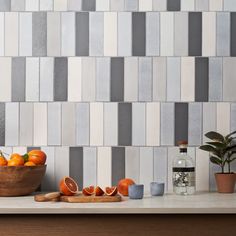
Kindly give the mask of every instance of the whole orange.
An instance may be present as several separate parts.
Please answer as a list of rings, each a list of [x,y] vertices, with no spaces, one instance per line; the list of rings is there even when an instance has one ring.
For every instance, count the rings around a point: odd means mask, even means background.
[[[4,156],[0,156],[0,166],[7,166],[8,163]]]
[[[33,150],[29,152],[28,153],[28,161],[35,163],[37,165],[44,165],[46,161],[46,157],[47,158],[45,153],[43,151],[39,150]]]
[[[17,153],[13,153],[10,158],[10,160],[16,160],[19,166],[20,165],[24,165],[24,159],[21,155]]]
[[[23,166],[24,164],[23,165],[19,159],[10,159],[8,162],[8,166]]]
[[[35,166],[37,165],[33,162],[31,161],[27,161],[29,162],[25,162],[24,166]]]
[[[128,189],[129,185],[135,184],[135,183],[132,179],[126,178],[125,179],[121,179],[119,182],[117,188],[118,186],[118,192],[123,195],[126,196],[128,196]]]

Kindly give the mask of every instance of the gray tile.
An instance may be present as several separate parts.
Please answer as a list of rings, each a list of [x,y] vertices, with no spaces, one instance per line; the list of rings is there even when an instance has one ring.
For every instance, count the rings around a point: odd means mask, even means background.
[[[68,82],[67,78],[68,74],[68,59],[65,57],[58,57],[54,59],[54,101],[67,101],[67,95],[68,97],[67,90]]]
[[[82,0],[82,10],[85,11],[95,11],[96,7],[96,0]]]
[[[190,146],[197,146],[201,145],[202,141],[202,104],[200,103],[189,103],[189,115],[188,122],[189,120],[188,137],[188,142]]]
[[[28,146],[27,148],[27,152],[29,152],[36,149],[39,150],[40,150],[42,149],[38,146]]]
[[[153,11],[166,11],[167,7],[167,0],[153,0],[152,4],[153,2]]]
[[[165,146],[170,145],[174,145],[174,103],[161,103],[161,126],[160,124],[161,130],[161,145]]]
[[[76,56],[88,56],[89,54],[89,13],[85,12],[78,12],[80,13],[76,13]]]
[[[230,131],[232,132],[236,130],[236,103],[232,103],[231,105],[231,109],[230,122]]]
[[[72,177],[77,183],[80,190],[83,188],[83,148],[81,147],[70,147],[69,150],[69,173],[70,177]]]
[[[175,103],[175,145],[178,145],[178,141],[184,140],[187,141],[188,139],[188,103]]]
[[[189,34],[189,56],[200,56],[202,53],[202,13],[200,12],[189,12],[189,23],[188,28]]]
[[[117,186],[118,183],[121,178],[122,180],[125,176],[125,148],[123,147],[112,147],[112,186]]]
[[[0,0],[0,11],[10,11],[11,5],[11,1],[9,0]]]
[[[111,58],[111,101],[124,101],[124,58],[120,58],[116,57],[117,58]]]
[[[167,0],[167,11],[180,11],[180,4],[181,4],[180,0]]]
[[[5,146],[5,103],[0,103],[0,144],[1,146]]]
[[[147,58],[141,57],[139,59],[139,80],[138,91],[138,95],[139,101],[151,101],[152,99],[152,58],[146,57]]]
[[[195,0],[195,10],[198,11],[208,11],[209,9],[209,0]]]
[[[33,56],[46,56],[47,54],[47,16],[46,12],[33,12],[32,15],[32,52]]]
[[[68,10],[71,11],[81,11],[82,9],[82,0],[68,0]]]
[[[132,145],[132,104],[130,103],[119,103],[118,106],[118,145],[124,146],[128,146]]]
[[[11,0],[11,11],[24,11],[25,9],[25,0]]]
[[[109,101],[110,99],[110,62],[111,64],[110,58],[106,58],[97,58],[96,61],[96,101]]]
[[[132,55],[135,56],[145,56],[145,47],[146,41],[145,37],[146,27],[145,29],[146,22],[145,17],[145,13],[141,12],[136,12],[132,13]]]
[[[11,90],[12,96],[12,101],[15,102],[20,102],[25,101],[25,91],[26,71],[25,73],[26,65],[25,58],[23,57],[15,57],[13,58],[12,59],[12,92]]]
[[[209,101],[222,101],[223,95],[223,87],[222,89],[223,81],[223,67],[222,58],[212,57],[210,57],[209,60]]]
[[[79,145],[89,145],[89,115],[89,103],[79,103],[77,104],[76,105],[76,144]]]
[[[224,0],[224,11],[236,11],[236,7],[235,0]]]
[[[146,15],[146,55],[148,56],[152,56],[159,55],[160,53],[160,49],[159,51],[160,45],[160,16],[158,12],[147,12]]]
[[[56,146],[57,145],[61,145],[61,118],[62,112],[61,107],[61,103],[48,103],[48,139],[48,145],[52,145]]]
[[[200,102],[204,102],[208,101],[209,82],[209,62],[208,58],[198,57],[196,57],[195,60],[195,101]]]
[[[231,21],[230,27],[231,25],[230,32],[230,37],[231,35],[230,42],[230,55],[232,56],[236,56],[236,12],[232,12],[230,13],[231,15],[230,19]]]
[[[217,56],[229,56],[230,54],[230,13],[224,12],[218,12],[216,17],[216,50]]]
[[[123,11],[124,9],[124,0],[110,0],[110,10],[113,11]]]
[[[137,147],[132,147],[132,146],[130,147],[126,147],[125,150],[125,176],[126,178],[130,178],[134,180],[137,184],[139,181],[140,171],[140,166],[139,149],[141,148]]]
[[[138,11],[138,0],[125,0],[125,10],[128,11]]]
[[[210,162],[209,167],[209,186],[210,184],[209,189],[210,191],[214,191],[214,193],[217,189],[216,185],[215,176],[214,174],[218,172],[222,172],[221,171],[220,167]]]

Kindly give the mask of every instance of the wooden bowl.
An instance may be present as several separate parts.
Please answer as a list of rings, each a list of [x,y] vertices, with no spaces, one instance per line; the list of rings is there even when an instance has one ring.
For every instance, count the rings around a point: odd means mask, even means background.
[[[0,169],[0,196],[19,196],[31,194],[33,192],[38,188],[45,174],[46,170],[46,165],[42,165],[44,166],[1,166]]]

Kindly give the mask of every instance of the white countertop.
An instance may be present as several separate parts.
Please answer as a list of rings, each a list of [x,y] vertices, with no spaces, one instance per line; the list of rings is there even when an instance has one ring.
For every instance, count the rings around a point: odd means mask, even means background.
[[[147,196],[141,200],[131,200],[125,197],[122,202],[114,203],[75,203],[53,202],[34,202],[33,196],[17,197],[0,197],[0,214],[56,214],[54,213],[63,214],[157,214],[166,213],[170,214],[187,213],[236,213],[236,194],[201,193],[190,196],[179,196],[168,194],[162,197],[151,197]]]

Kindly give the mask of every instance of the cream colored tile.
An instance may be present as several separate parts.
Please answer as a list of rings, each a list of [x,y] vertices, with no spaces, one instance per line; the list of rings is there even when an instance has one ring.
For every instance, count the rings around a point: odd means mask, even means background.
[[[226,134],[230,133],[230,103],[217,103],[217,132],[224,134],[222,135],[228,135]]]
[[[1,102],[6,101],[11,101],[11,58],[7,57],[1,57],[0,60],[0,66],[1,78],[5,78],[4,79],[0,79],[0,87],[2,91],[1,90],[0,96],[0,100]]]
[[[23,147],[17,146],[18,147],[13,147],[13,149],[12,153],[20,153],[18,154],[23,155],[27,153],[27,147]]]
[[[25,10],[28,11],[38,11],[39,9],[39,1],[41,0],[25,0]]]
[[[5,22],[4,15],[5,15],[4,12],[0,12],[0,56],[4,56],[4,36],[5,38],[4,29],[4,20]]]
[[[152,11],[152,0],[139,0],[139,11]]]
[[[194,11],[195,9],[195,0],[182,0],[181,3],[181,11]]]
[[[54,0],[54,11],[67,11],[67,0]]]
[[[222,11],[223,5],[223,0],[209,0],[209,10],[212,11]]]

